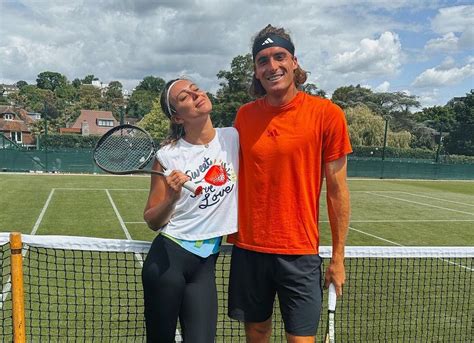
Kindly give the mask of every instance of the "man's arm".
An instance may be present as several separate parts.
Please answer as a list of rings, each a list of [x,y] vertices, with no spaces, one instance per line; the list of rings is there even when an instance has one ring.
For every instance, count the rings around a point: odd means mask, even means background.
[[[338,296],[342,295],[342,287],[345,281],[344,253],[347,234],[349,229],[350,211],[350,202],[349,191],[346,178],[347,170],[347,158],[344,156],[336,160],[329,162],[324,165],[324,169],[326,181],[327,195],[327,205],[332,237],[332,258],[325,275],[325,287],[327,288],[332,281],[336,287],[336,292]]]

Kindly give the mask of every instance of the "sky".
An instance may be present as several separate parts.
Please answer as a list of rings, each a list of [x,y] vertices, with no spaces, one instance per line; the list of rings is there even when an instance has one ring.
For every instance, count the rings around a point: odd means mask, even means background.
[[[300,0],[66,0],[0,0],[0,83],[13,84],[20,80],[35,84],[37,75],[45,70],[65,74],[69,81],[92,74],[107,84],[112,81],[120,81],[126,90],[132,90],[144,77],[152,75],[166,80],[184,75],[190,77],[202,88],[214,93],[220,88],[216,74],[222,70],[229,70],[233,57],[250,53],[253,36],[268,24],[287,29],[296,47],[295,54],[301,67],[310,73],[307,80],[330,95],[338,87],[359,84],[376,92],[393,92],[402,91],[417,96],[423,107],[445,104],[455,96],[463,96],[474,87],[474,1],[448,0]]]

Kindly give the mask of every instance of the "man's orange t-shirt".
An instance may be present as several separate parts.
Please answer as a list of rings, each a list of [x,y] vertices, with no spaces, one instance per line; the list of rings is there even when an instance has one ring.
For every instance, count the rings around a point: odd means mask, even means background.
[[[318,212],[323,173],[323,164],[341,158],[352,151],[344,114],[340,108],[329,100],[299,92],[290,103],[277,107],[271,106],[262,98],[242,106],[238,111],[235,126],[239,132],[241,149],[240,155],[239,186],[238,232],[229,236],[227,241],[242,248],[265,253],[288,254],[315,254],[319,252]]]

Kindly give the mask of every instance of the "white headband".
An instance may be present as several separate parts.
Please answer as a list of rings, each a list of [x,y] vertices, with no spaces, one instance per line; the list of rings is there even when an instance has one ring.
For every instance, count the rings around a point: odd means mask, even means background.
[[[171,89],[177,82],[182,81],[182,79],[179,79],[172,82],[167,91],[166,101],[167,107],[170,116],[171,118],[172,113],[169,100],[169,97]]]

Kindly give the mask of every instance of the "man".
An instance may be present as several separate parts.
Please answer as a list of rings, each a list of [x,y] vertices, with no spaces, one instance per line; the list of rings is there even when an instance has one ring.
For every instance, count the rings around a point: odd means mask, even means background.
[[[330,101],[306,94],[297,88],[306,81],[306,72],[299,66],[290,37],[283,28],[276,28],[269,25],[258,33],[253,43],[254,76],[251,91],[258,99],[241,107],[238,112],[235,124],[240,136],[241,156],[239,179],[239,232],[227,238],[229,242],[234,243],[229,288],[229,317],[245,322],[247,342],[268,342],[271,334],[271,318],[275,293],[278,297],[288,342],[314,342],[321,310],[321,259],[318,254],[319,244],[319,200],[324,176],[326,180],[328,212],[332,235],[332,258],[326,271],[324,285],[335,284],[337,294],[342,296],[342,288],[345,281],[344,248],[348,230],[350,210],[349,193],[346,178],[346,155],[352,151],[344,115],[341,109]]]

